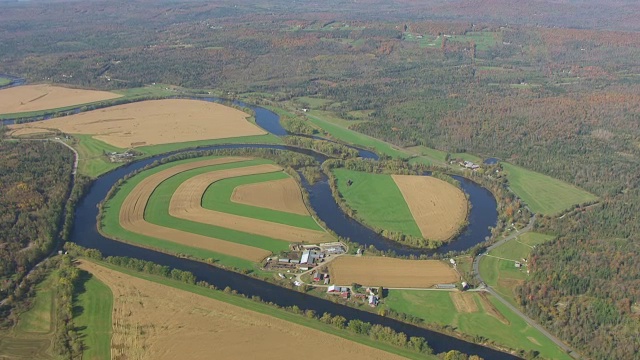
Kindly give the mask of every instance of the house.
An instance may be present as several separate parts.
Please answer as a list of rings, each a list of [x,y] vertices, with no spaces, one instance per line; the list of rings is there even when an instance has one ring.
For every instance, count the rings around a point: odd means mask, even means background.
[[[323,279],[324,278],[324,274],[320,273],[321,272],[316,272],[313,279],[315,281],[319,281]]]
[[[335,284],[328,287],[328,293],[339,293],[348,292],[350,288],[346,287],[337,286]]]
[[[370,294],[368,300],[369,305],[372,307],[374,307],[378,305],[378,297],[373,294]]]
[[[518,268],[519,268],[523,265],[518,261],[515,262],[515,267]]]

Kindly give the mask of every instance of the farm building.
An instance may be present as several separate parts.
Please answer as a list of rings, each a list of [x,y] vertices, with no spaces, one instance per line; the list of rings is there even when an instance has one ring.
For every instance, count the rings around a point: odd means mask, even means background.
[[[328,293],[337,293],[348,292],[350,288],[346,287],[337,286],[335,284],[328,287]]]
[[[300,264],[314,264],[316,260],[320,257],[319,253],[315,251],[305,250],[307,251],[304,251],[300,260]]]

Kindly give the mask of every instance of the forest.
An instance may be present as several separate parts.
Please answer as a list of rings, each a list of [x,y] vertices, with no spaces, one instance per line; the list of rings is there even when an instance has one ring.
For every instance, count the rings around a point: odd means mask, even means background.
[[[536,231],[557,235],[557,240],[535,248],[531,279],[520,288],[520,301],[526,312],[589,358],[631,358],[640,351],[640,343],[631,336],[638,333],[638,261],[630,254],[637,254],[640,194],[640,47],[640,3],[630,0],[594,1],[457,0],[452,2],[400,0],[394,1],[368,0],[366,4],[335,0],[325,2],[245,1],[159,1],[152,9],[143,1],[118,2],[121,6],[100,0],[88,2],[7,3],[0,15],[0,72],[23,77],[32,82],[51,82],[98,89],[123,89],[154,83],[213,90],[228,97],[298,108],[303,98],[313,112],[329,113],[349,128],[402,147],[421,145],[453,154],[464,152],[503,160],[566,181],[600,197],[596,204],[572,208],[556,217],[538,217]],[[34,238],[45,242],[53,223],[41,220],[48,225],[2,247],[0,254],[20,259],[2,263],[2,275],[25,269],[42,252],[21,251]],[[67,190],[69,155],[62,149],[47,151],[37,149],[47,144],[30,143],[30,148],[19,151],[59,157],[38,165],[38,170],[51,166],[60,194]],[[48,188],[18,187],[13,172],[2,174],[2,187],[27,192],[34,204],[51,200],[48,214],[38,213],[40,219],[57,219],[55,196],[47,195]],[[525,205],[509,194],[506,179],[486,183],[510,202],[501,212],[501,225]],[[288,128],[307,135],[315,133],[302,112],[284,122]],[[3,214],[2,224],[18,224],[20,216]],[[20,167],[12,156],[1,158],[14,168]],[[529,213],[518,220],[526,224]]]
[[[41,141],[0,141],[0,189],[0,229],[0,300],[3,304],[0,309],[3,315],[0,326],[9,326],[13,318],[8,315],[12,308],[24,306],[23,302],[32,291],[31,287],[37,277],[23,282],[25,276],[40,261],[53,250],[61,229],[63,211],[70,188],[73,153],[60,143]]]

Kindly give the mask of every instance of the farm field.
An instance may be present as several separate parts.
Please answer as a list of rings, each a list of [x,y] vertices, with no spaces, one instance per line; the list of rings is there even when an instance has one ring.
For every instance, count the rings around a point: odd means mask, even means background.
[[[207,188],[202,197],[202,208],[216,210],[232,214],[241,215],[263,220],[314,230],[322,230],[309,214],[303,201],[301,191],[297,182],[283,171],[261,174],[230,178],[218,181]],[[302,213],[294,213],[287,210],[294,210]]]
[[[83,260],[80,264],[80,268],[91,273],[110,288],[114,295],[113,314],[113,336],[111,344],[114,358],[124,355],[140,359],[175,359],[188,352],[191,359],[210,359],[213,345],[217,357],[226,358],[247,358],[258,354],[265,359],[280,359],[283,352],[291,356],[318,359],[326,358],[326,354],[307,350],[320,342],[331,349],[333,355],[342,358],[363,359],[393,359],[402,357],[351,341],[356,341],[393,351],[401,355],[411,355],[408,351],[381,344],[367,338],[351,334],[342,338],[346,332],[307,318],[217,291],[142,274],[128,275],[132,272],[119,272],[107,267]],[[290,346],[294,340],[297,346]]]
[[[332,237],[322,230],[311,230],[293,226],[266,221],[241,215],[237,215],[219,211],[202,208],[201,202],[202,196],[209,186],[218,181],[229,178],[283,171],[280,166],[269,164],[250,166],[234,169],[215,171],[196,175],[183,182],[172,195],[168,213],[173,217],[249,233],[294,242],[318,243],[332,241]]]
[[[454,186],[442,180],[432,177],[404,175],[391,175],[392,178],[400,190],[421,233],[423,238],[445,241],[451,239],[466,220],[468,209],[467,199],[462,191]]]
[[[446,283],[454,283],[459,280],[459,276],[447,263],[437,260],[408,260],[392,258],[361,256],[342,256],[329,263],[328,267],[334,284],[341,285],[348,285],[356,283],[366,286],[381,286],[391,288],[429,288],[437,284]]]
[[[507,173],[507,177],[511,188],[531,209],[534,213],[538,213],[546,215],[551,215],[559,213],[569,208],[574,205],[596,200],[597,197],[579,188],[572,185],[545,175],[507,163],[502,163],[503,168]]]
[[[337,187],[347,203],[356,213],[357,217],[367,224],[373,227],[410,235],[422,238],[422,234],[400,190],[390,175],[374,174],[337,168],[333,170],[337,180]],[[348,180],[352,180],[352,186],[347,184]]]
[[[540,332],[530,326],[489,294],[482,293],[416,290],[395,290],[391,289],[384,301],[384,307],[395,311],[413,315],[422,319],[426,322],[452,326],[457,331],[468,335],[482,337],[498,344],[518,349],[539,351],[543,357],[551,359],[564,359],[568,360],[572,359]]]
[[[74,325],[80,329],[79,333],[83,338],[84,347],[83,354],[83,358],[88,359],[102,359],[107,360],[111,358],[111,346],[113,295],[109,287],[89,273],[81,270],[80,281],[81,285],[77,285],[77,291],[76,298],[74,302]]]
[[[45,129],[37,128],[20,128],[22,129],[17,129],[13,131],[11,131],[7,134],[13,137],[20,137],[39,134],[53,134],[53,132],[49,130]]]
[[[274,180],[257,183],[235,186],[230,200],[235,203],[285,212],[292,214],[303,215],[309,215],[309,212],[305,205],[299,188],[295,180],[288,178]]]
[[[151,100],[115,106],[50,120],[43,122],[12,125],[11,128],[54,128],[66,133],[75,134],[87,134],[110,145],[121,148],[148,146],[162,144],[262,135],[268,133],[245,119],[250,116],[239,110],[219,104],[197,100],[167,99],[165,100]]]
[[[79,105],[117,98],[123,96],[112,92],[69,88],[45,84],[27,85],[12,87],[6,89],[0,90],[0,96],[3,100],[0,104],[0,114],[5,114],[30,112]]]
[[[12,80],[4,77],[0,77],[0,87],[3,86],[5,86],[11,84]]]
[[[516,287],[521,284],[527,279],[526,266],[519,268],[515,268],[515,260],[525,264],[523,259],[527,259],[533,248],[537,245],[553,240],[553,236],[532,232],[528,232],[513,240],[507,242],[489,252],[487,256],[483,256],[479,265],[479,270],[485,282],[513,304],[517,306],[515,291]]]

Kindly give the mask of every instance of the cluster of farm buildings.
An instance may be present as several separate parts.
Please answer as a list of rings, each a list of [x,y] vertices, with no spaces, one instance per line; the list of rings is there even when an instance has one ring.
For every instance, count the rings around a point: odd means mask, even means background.
[[[295,244],[291,246],[291,250],[285,256],[281,256],[277,259],[268,258],[265,268],[276,269],[308,271],[322,263],[328,258],[332,256],[342,254],[346,252],[345,246],[338,241],[333,243],[327,243],[316,245],[301,245]]]

